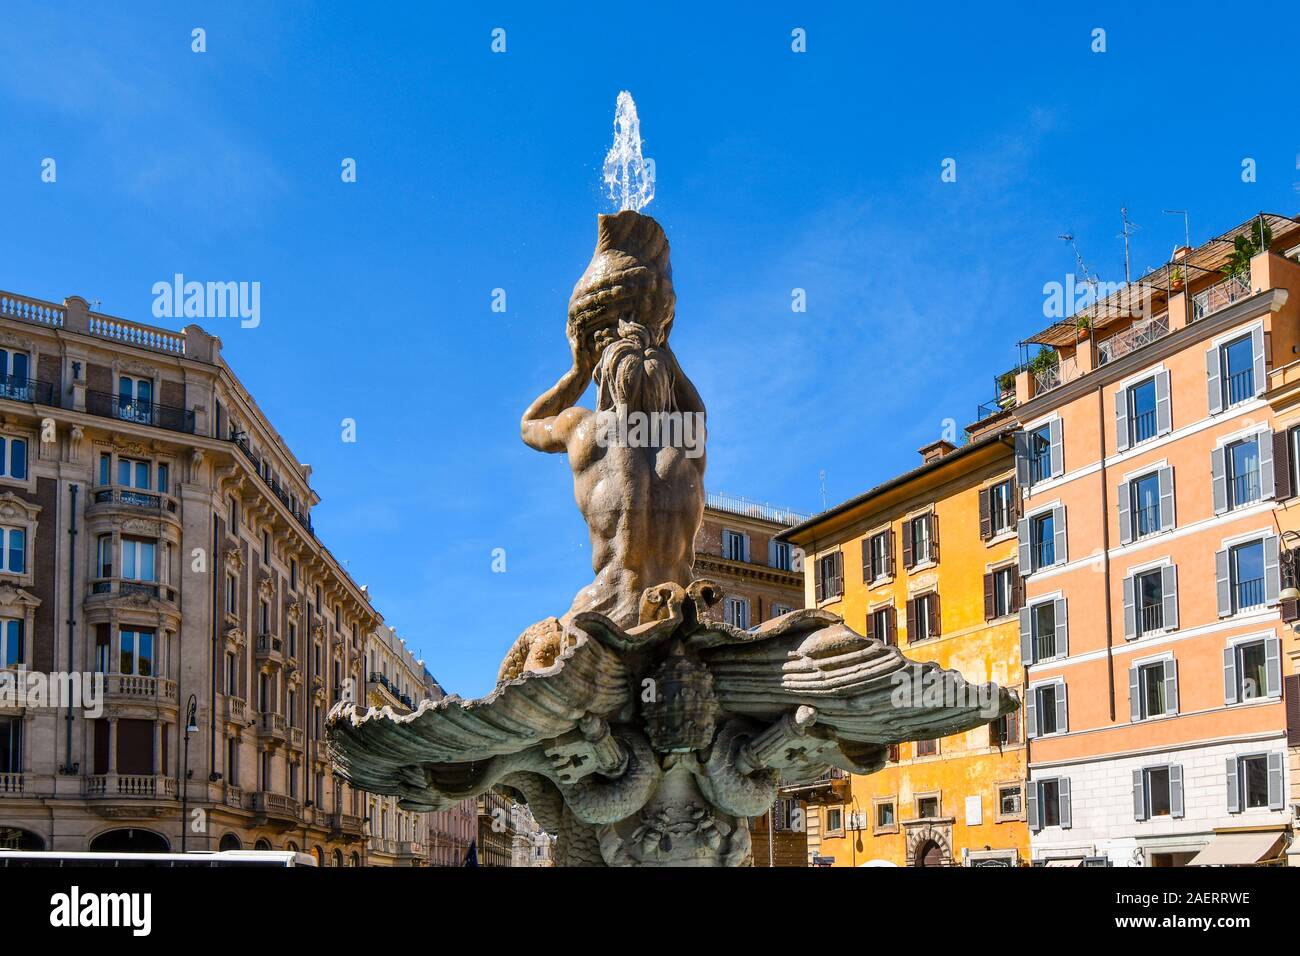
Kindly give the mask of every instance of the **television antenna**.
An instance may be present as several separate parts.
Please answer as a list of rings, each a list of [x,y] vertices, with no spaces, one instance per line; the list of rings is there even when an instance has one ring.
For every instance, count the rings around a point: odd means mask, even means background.
[[[1185,236],[1184,246],[1190,249],[1190,237],[1189,214],[1188,210],[1163,209],[1164,214],[1178,215],[1182,215],[1184,220]]]
[[[1134,223],[1130,222],[1127,216],[1127,207],[1121,207],[1121,213],[1123,225],[1122,233],[1120,235],[1124,241],[1125,281],[1126,285],[1130,284],[1131,280],[1130,253],[1130,237],[1132,232],[1142,228]]]
[[[1069,243],[1072,248],[1076,261],[1076,273],[1080,276],[1082,283],[1085,287],[1096,287],[1098,280],[1093,274],[1084,260],[1078,247],[1073,234],[1061,234],[1058,238]]]
[[[826,478],[826,473],[824,469],[819,472],[820,490],[823,511],[825,511],[827,507],[826,486],[825,480]]]

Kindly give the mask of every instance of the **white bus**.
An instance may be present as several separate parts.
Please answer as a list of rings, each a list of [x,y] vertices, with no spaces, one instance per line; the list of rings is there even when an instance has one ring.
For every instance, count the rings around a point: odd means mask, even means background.
[[[160,852],[129,853],[99,852],[29,851],[2,849],[0,853],[0,868],[21,867],[57,868],[64,867],[278,867],[317,866],[315,858],[307,853],[284,850],[247,850],[197,851],[184,853]]]

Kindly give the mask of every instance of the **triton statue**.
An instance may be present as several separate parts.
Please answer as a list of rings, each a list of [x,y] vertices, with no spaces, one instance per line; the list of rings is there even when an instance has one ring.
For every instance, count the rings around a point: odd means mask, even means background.
[[[483,699],[426,701],[410,715],[340,703],[328,717],[335,767],[346,780],[366,791],[397,795],[408,810],[437,810],[494,788],[528,804],[540,825],[557,835],[557,865],[666,866],[740,866],[752,863],[748,821],[770,809],[779,787],[811,781],[835,768],[869,774],[883,766],[889,745],[967,731],[1019,706],[1013,692],[991,685],[969,686],[959,674],[907,660],[897,649],[853,632],[839,617],[817,608],[790,612],[747,632],[714,620],[706,612],[723,597],[717,584],[692,578],[695,537],[703,515],[705,455],[682,440],[689,427],[642,431],[617,427],[636,414],[703,423],[705,408],[668,344],[676,309],[667,240],[658,222],[633,210],[600,217],[596,253],[571,296],[567,329],[573,367],[522,416],[522,438],[532,449],[568,454],[576,498],[592,540],[594,580],[579,592],[566,614],[533,624],[518,638],[501,667],[496,688]],[[574,406],[594,378],[597,395],[595,411]]]

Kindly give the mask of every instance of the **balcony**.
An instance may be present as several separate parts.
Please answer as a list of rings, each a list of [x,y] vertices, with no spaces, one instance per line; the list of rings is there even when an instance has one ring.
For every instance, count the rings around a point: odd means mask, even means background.
[[[224,787],[224,803],[228,806],[239,809],[243,809],[245,804],[244,792],[242,788],[236,785],[226,783]]]
[[[268,477],[264,469],[262,460],[253,450],[244,432],[231,431],[230,441],[236,445],[248,461],[253,465],[253,469],[266,487],[285,507],[300,525],[314,538],[315,534],[309,515],[295,507],[294,500],[278,481]]]
[[[171,496],[127,488],[109,487],[101,487],[91,491],[87,512],[88,517],[103,511],[121,510],[126,513],[133,514],[147,513],[151,516],[169,516],[176,518],[178,511],[177,501]]]
[[[401,840],[395,842],[394,854],[401,859],[408,860],[425,859],[425,853],[423,844],[417,841]]]
[[[169,585],[155,582],[110,577],[92,579],[90,585],[92,598],[117,598],[140,603],[147,603],[149,598],[175,605],[177,601],[177,593],[175,588]]]
[[[330,833],[331,839],[342,839],[348,842],[356,842],[364,838],[365,832],[365,822],[362,817],[340,813],[335,813],[330,816]]]
[[[1251,287],[1249,271],[1228,278],[1194,295],[1192,299],[1192,321],[1197,321],[1253,294]]]
[[[222,713],[224,719],[229,722],[244,725],[247,721],[247,707],[246,702],[243,698],[232,695],[225,695]]]
[[[1138,613],[1139,635],[1160,631],[1164,626],[1163,603],[1154,603],[1141,606]]]
[[[268,791],[260,790],[249,793],[249,807],[259,818],[257,825],[267,825],[286,828],[298,825],[302,815],[302,808],[300,802],[289,797]]]
[[[174,778],[153,774],[96,774],[83,777],[83,795],[88,798],[173,799],[177,798],[177,784]]]
[[[1235,603],[1235,609],[1239,611],[1263,606],[1265,602],[1265,582],[1263,578],[1256,578],[1236,582],[1233,588],[1233,595]]]
[[[1097,362],[1099,366],[1110,363],[1167,335],[1170,329],[1168,313],[1164,313],[1143,321],[1136,322],[1127,329],[1097,344]]]
[[[51,383],[36,380],[0,375],[0,399],[7,399],[31,404],[44,405],[54,405],[55,386]]]
[[[369,675],[367,683],[367,694],[374,693],[382,700],[387,700],[391,706],[398,706],[413,709],[414,705],[410,696],[398,690],[385,674],[378,672],[374,672]]]
[[[125,422],[191,434],[195,433],[195,417],[193,411],[154,403],[138,401],[127,397],[109,393],[86,390],[86,409],[88,413]]]
[[[261,737],[268,739],[274,745],[283,744],[287,738],[287,724],[283,715],[270,712],[262,712],[257,715],[257,734]]]
[[[24,791],[25,774],[16,772],[0,772],[0,798],[7,796],[22,796]]]
[[[291,747],[299,750],[303,749],[305,741],[305,735],[302,728],[290,726],[288,729],[288,740]]]
[[[259,635],[255,643],[255,659],[259,664],[266,663],[275,666],[282,666],[284,662],[283,647],[282,639],[274,635],[264,633]]]
[[[114,673],[106,675],[106,693],[108,698],[135,703],[151,701],[155,703],[174,704],[176,700],[176,683],[169,679],[157,677]]]
[[[850,801],[850,775],[846,771],[833,767],[829,772],[807,783],[781,788],[780,795],[795,797],[811,804],[841,804]]]

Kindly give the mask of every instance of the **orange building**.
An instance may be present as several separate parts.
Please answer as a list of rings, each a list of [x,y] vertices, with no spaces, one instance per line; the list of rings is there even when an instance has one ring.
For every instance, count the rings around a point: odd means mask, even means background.
[[[1017,499],[1013,462],[1012,416],[1002,412],[973,427],[970,441],[959,449],[945,440],[923,447],[921,466],[798,525],[782,536],[806,552],[806,602],[839,614],[856,630],[900,647],[906,655],[956,670],[973,682],[993,681],[1012,688],[1021,686],[1018,614],[1021,598],[1015,522]],[[885,865],[909,866],[1016,865],[1029,856],[1024,794],[1025,758],[1019,713],[962,734],[895,747],[886,768],[870,776],[829,777],[799,792],[808,802],[809,852],[816,862],[838,866]]]
[[[1281,544],[1275,506],[1296,488],[1288,432],[1277,430],[1266,394],[1270,375],[1300,349],[1300,266],[1290,259],[1300,242],[1300,223],[1280,216],[1260,216],[1195,250],[1179,250],[1167,265],[1031,338],[1056,356],[1016,375],[1017,471],[1024,498],[1018,526],[1020,572],[1026,581],[1020,640],[1029,680],[1024,709],[1029,742],[1028,815],[1035,863],[1170,866],[1191,862],[1248,863],[1281,859],[1292,821],[1283,690]]]

